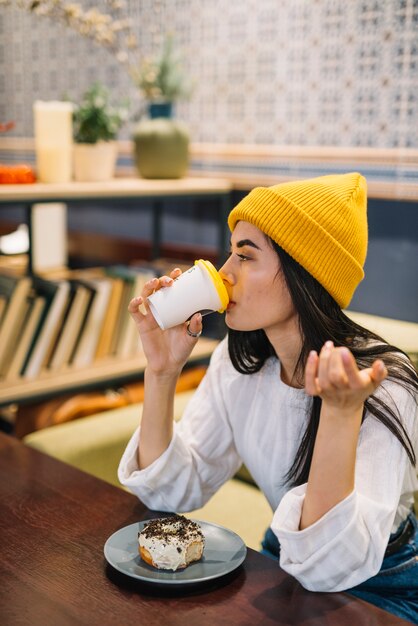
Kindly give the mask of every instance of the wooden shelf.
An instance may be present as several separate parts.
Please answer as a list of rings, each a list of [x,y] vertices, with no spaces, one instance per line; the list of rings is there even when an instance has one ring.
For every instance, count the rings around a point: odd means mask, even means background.
[[[0,206],[26,205],[28,211],[27,220],[31,225],[33,206],[37,203],[65,202],[73,206],[81,205],[85,202],[99,200],[102,204],[111,203],[117,200],[124,201],[135,210],[138,201],[146,200],[151,216],[151,258],[155,259],[162,255],[160,254],[163,215],[167,209],[165,201],[171,199],[212,199],[214,212],[218,219],[218,234],[217,259],[223,261],[227,247],[226,219],[230,209],[230,195],[232,188],[231,182],[224,178],[204,177],[189,177],[178,179],[143,179],[136,177],[121,177],[99,183],[95,182],[40,183],[13,185],[5,184],[0,186]],[[32,259],[30,254],[30,266],[32,269]]]
[[[75,369],[70,367],[58,373],[50,372],[44,372],[34,380],[26,380],[18,379],[14,381],[0,382],[0,405],[6,405],[16,403],[32,402],[62,393],[79,392],[87,389],[116,384],[121,381],[126,382],[130,379],[140,379],[143,374],[146,364],[145,357],[141,354],[125,359],[110,357],[106,358],[87,368]],[[202,337],[196,345],[188,362],[189,364],[208,359],[219,341]]]
[[[33,205],[39,202],[63,202],[79,204],[84,200],[89,201],[99,200],[103,203],[117,199],[130,200],[134,209],[136,205],[136,200],[147,198],[152,217],[151,258],[158,258],[160,254],[161,222],[165,206],[164,201],[170,198],[211,198],[219,215],[219,238],[218,253],[221,257],[225,249],[225,216],[229,208],[231,183],[223,178],[188,177],[175,180],[147,180],[136,177],[120,178],[98,183],[93,182],[56,184],[37,183],[24,185],[0,185],[0,206],[25,204],[28,208],[28,221],[31,226]],[[0,382],[0,407],[12,404],[26,404],[43,400],[62,394],[77,393],[94,389],[119,386],[132,381],[141,379],[146,364],[143,356],[139,355],[128,358],[107,357],[85,368],[68,367],[57,372],[43,372],[33,380],[20,378],[15,380]],[[190,364],[208,359],[218,341],[205,338],[201,338],[191,355]],[[31,250],[29,256],[29,270],[33,270]]]
[[[185,178],[173,180],[150,180],[133,178],[116,178],[112,180],[98,183],[94,182],[85,182],[53,183],[49,184],[41,183],[14,185],[5,184],[0,186],[0,203],[17,202],[62,201],[70,201],[88,199],[154,197],[192,196],[217,194],[228,194],[232,187],[228,180],[220,178]]]

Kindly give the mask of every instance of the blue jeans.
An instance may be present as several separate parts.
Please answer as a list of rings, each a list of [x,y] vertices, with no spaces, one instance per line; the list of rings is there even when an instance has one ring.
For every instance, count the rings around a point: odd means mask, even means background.
[[[384,558],[380,571],[376,575],[353,588],[345,590],[346,592],[375,605],[395,615],[418,625],[418,524],[415,516],[412,512],[409,517],[415,527],[415,535],[409,542],[393,554]],[[275,559],[280,557],[280,545],[275,535],[269,527],[266,532],[263,540],[261,553]],[[389,541],[393,540],[402,532],[404,522],[396,533],[392,534]]]

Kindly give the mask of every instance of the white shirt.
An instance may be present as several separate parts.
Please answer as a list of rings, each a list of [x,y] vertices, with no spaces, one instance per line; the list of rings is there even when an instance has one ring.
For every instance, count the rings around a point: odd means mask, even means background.
[[[280,565],[306,588],[315,591],[338,591],[351,588],[379,572],[390,534],[409,513],[417,483],[416,471],[411,465],[402,446],[383,424],[369,414],[361,428],[357,451],[355,483],[354,491],[316,522],[303,530],[298,531],[306,484],[290,489],[284,482],[284,477],[292,464],[304,429],[312,400],[303,390],[290,387],[280,380],[280,361],[272,356],[257,374],[243,375],[234,369],[228,355],[227,343],[224,339],[214,352],[207,373],[187,407],[180,422],[175,424],[172,441],[163,454],[144,470],[138,470],[137,455],[140,428],[134,433],[122,457],[119,468],[119,480],[135,494],[151,509],[184,512],[202,507],[224,482],[233,476],[242,463],[246,465],[274,511],[271,527],[281,543]],[[418,414],[416,400],[399,385],[385,380],[379,392],[385,400],[397,406],[404,425],[416,449],[418,438]]]

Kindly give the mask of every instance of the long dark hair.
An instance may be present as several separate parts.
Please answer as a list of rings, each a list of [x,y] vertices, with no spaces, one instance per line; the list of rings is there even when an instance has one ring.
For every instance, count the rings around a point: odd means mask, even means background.
[[[347,317],[333,298],[309,273],[273,241],[267,238],[278,255],[283,275],[297,313],[302,340],[302,346],[293,377],[296,383],[303,385],[305,364],[310,351],[315,350],[319,352],[326,340],[332,340],[335,346],[348,346],[354,356],[359,368],[369,368],[376,358],[382,358],[388,371],[388,378],[395,380],[412,394],[418,390],[418,381],[417,372],[405,353],[400,349],[388,344],[379,336],[357,324]],[[236,370],[244,374],[251,374],[260,370],[268,358],[276,355],[274,349],[263,330],[247,331],[229,330],[228,337],[229,356]],[[322,400],[318,397],[313,397],[312,406],[308,422],[293,463],[284,479],[292,486],[304,484],[308,478],[319,421]],[[363,420],[367,411],[384,424],[403,446],[411,463],[415,465],[416,459],[412,443],[399,416],[381,399],[371,395],[364,403]]]

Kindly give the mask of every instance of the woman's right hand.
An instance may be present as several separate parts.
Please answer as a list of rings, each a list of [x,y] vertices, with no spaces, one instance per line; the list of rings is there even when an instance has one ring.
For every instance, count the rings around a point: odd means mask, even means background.
[[[157,323],[150,309],[147,298],[155,291],[164,288],[170,288],[174,280],[181,275],[181,270],[176,268],[167,276],[152,279],[145,284],[141,295],[133,298],[129,304],[128,309],[137,327],[148,364],[147,369],[158,375],[178,376],[191,353],[198,339],[191,336],[187,333],[187,322],[166,330],[162,330]],[[202,329],[202,315],[198,313],[191,317],[189,328],[192,333],[199,333]]]

